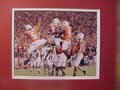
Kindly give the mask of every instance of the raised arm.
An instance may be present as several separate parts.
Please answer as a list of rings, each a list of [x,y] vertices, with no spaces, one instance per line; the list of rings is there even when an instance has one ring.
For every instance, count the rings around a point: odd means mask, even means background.
[[[41,18],[39,18],[36,26],[38,26],[40,29],[41,23]]]

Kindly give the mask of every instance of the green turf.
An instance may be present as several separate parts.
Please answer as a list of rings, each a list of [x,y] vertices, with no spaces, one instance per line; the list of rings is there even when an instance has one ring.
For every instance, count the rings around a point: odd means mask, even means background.
[[[46,74],[44,74],[44,70],[41,70],[41,74],[38,73],[36,69],[33,69],[31,73],[29,69],[17,69],[19,70],[15,70],[14,74],[16,75],[14,76],[48,76],[48,73],[46,69]],[[96,76],[96,66],[85,66],[81,67],[81,68],[87,71],[87,76]],[[65,70],[66,76],[72,76],[73,74],[73,68],[66,68]],[[77,74],[77,76],[83,76],[84,74],[80,71],[78,69]]]

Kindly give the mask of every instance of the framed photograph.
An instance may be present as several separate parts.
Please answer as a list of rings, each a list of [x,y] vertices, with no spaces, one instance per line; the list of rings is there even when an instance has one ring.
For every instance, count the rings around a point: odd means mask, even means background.
[[[100,10],[98,9],[59,9],[33,8],[30,9],[26,8],[16,8],[12,10],[12,78],[15,79],[71,79],[99,79],[100,63]]]
[[[88,90],[114,90],[115,78],[115,56],[116,50],[115,52],[116,47],[115,43],[116,39],[116,21],[115,14],[116,16],[115,7],[115,0],[91,0],[93,1],[87,0],[59,0],[59,2],[56,0],[11,0],[13,1],[7,0],[1,0],[0,5],[0,50],[0,90],[81,90],[79,89]]]

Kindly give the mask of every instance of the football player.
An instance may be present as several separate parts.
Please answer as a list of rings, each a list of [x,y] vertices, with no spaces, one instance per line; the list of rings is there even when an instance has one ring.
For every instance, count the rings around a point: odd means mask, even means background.
[[[63,39],[62,50],[64,51],[69,49],[71,44],[71,30],[72,30],[71,26],[70,26],[68,21],[63,21],[62,24],[61,29],[62,27],[63,33]]]
[[[82,40],[78,43],[80,43],[79,46],[80,49],[79,50],[77,53],[77,57],[74,64],[74,72],[73,76],[76,76],[77,70],[77,69],[83,72],[84,75],[86,75],[86,71],[82,69],[79,67],[80,63],[82,60],[84,56],[83,54],[85,49],[85,42],[86,41]]]
[[[25,25],[25,30],[26,28],[25,35],[26,33],[29,37],[31,41],[30,48],[29,46],[28,52],[29,54],[40,46],[45,44],[47,41],[47,40],[41,37],[40,34],[40,28],[41,22],[39,19],[37,25],[32,27],[30,24]]]

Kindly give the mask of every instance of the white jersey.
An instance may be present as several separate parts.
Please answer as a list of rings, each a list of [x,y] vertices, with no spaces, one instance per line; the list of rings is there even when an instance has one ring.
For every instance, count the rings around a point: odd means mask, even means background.
[[[48,52],[51,48],[49,47],[43,47],[41,51],[42,51],[41,53],[43,56],[43,58],[44,60]]]
[[[65,67],[66,65],[67,58],[66,55],[64,53],[60,53],[62,54],[58,54],[57,57],[57,64],[56,62],[57,67],[62,67],[60,66]]]
[[[56,65],[57,59],[57,55],[53,53],[51,54],[52,58],[52,61],[54,65]]]
[[[64,41],[60,38],[54,38],[54,42],[56,46],[60,46],[60,43]]]
[[[30,60],[30,67],[36,67],[36,61],[34,57],[31,57]]]
[[[51,67],[53,66],[53,63],[51,54],[49,54],[46,59],[47,61],[47,65]]]
[[[37,52],[38,56],[36,60],[41,61],[41,54],[39,50],[37,50]]]
[[[46,53],[52,48],[48,47],[43,47],[42,50],[42,54]]]

